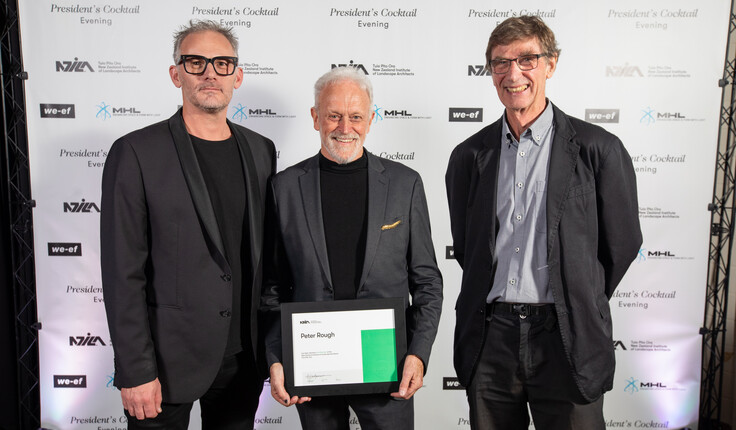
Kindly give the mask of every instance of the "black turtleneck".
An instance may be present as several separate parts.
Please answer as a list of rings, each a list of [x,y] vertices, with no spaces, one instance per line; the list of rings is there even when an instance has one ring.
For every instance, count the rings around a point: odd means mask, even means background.
[[[367,205],[368,161],[365,150],[361,158],[346,164],[339,164],[329,160],[319,153],[321,203],[327,249],[335,300],[355,299],[363,268],[365,254],[367,219]]]

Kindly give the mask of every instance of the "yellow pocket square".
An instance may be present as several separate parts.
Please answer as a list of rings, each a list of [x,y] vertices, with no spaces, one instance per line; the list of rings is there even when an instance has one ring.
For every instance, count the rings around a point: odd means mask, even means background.
[[[394,223],[381,226],[381,230],[383,231],[395,228],[396,227],[401,223],[401,220],[399,220],[395,222]]]

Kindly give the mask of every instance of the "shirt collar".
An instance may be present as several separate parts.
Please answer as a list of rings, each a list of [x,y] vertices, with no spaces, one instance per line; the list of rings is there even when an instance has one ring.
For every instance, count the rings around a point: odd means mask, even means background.
[[[543,142],[544,137],[553,125],[553,112],[552,105],[547,98],[546,103],[546,107],[542,113],[521,136],[530,138],[539,147]],[[502,136],[506,138],[505,142],[509,145],[518,145],[511,131],[504,112],[502,126]]]

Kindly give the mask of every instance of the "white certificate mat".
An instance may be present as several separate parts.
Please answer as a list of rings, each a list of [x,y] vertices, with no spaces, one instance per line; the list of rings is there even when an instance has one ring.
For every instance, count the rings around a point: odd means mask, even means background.
[[[403,299],[376,299],[282,304],[282,325],[284,345],[283,351],[287,390],[290,394],[307,396],[385,392],[398,388],[400,363],[406,348]]]

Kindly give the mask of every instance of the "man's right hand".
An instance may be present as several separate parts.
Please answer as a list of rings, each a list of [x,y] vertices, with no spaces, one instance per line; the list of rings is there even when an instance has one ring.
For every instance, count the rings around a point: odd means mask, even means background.
[[[299,403],[300,404],[311,400],[311,397],[298,397],[296,396],[290,397],[286,391],[284,385],[284,373],[282,363],[274,363],[270,368],[270,384],[272,397],[279,403],[287,407],[291,405]]]
[[[121,388],[121,395],[123,406],[131,416],[135,416],[139,421],[147,418],[155,418],[158,414],[162,412],[161,404],[162,400],[161,387],[159,380],[157,378],[152,381],[135,387],[127,388]]]

